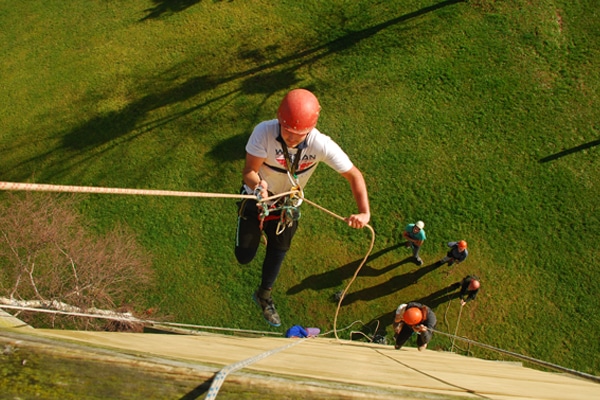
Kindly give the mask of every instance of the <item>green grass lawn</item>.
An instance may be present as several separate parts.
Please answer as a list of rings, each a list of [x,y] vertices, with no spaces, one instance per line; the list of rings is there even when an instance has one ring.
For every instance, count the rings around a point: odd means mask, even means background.
[[[375,246],[339,313],[337,329],[362,320],[364,332],[372,334],[378,322],[391,338],[391,316],[398,303],[421,299],[436,309],[439,330],[454,334],[460,308],[457,300],[447,301],[445,288],[471,272],[483,278],[480,297],[462,310],[458,335],[585,372],[600,374],[599,258],[600,150],[600,15],[595,1],[455,0],[345,1],[101,1],[72,2],[31,0],[24,2],[0,1],[0,95],[0,179],[8,181],[229,193],[239,190],[247,138],[258,121],[274,118],[280,99],[290,88],[303,87],[315,91],[323,107],[318,128],[338,141],[365,175],[370,192]],[[251,265],[237,266],[233,252],[236,217],[236,200],[80,195],[83,213],[103,232],[118,222],[130,225],[153,257],[159,290],[147,293],[145,307],[155,307],[172,321],[247,329],[269,329],[250,298],[260,279],[261,254]],[[298,232],[273,294],[283,321],[281,332],[295,323],[332,330],[336,306],[331,295],[345,287],[369,248],[369,230],[355,231],[318,209],[304,205]],[[309,199],[344,217],[356,211],[346,180],[322,165],[304,192]],[[424,270],[405,260],[410,250],[397,247],[403,226],[419,219],[425,220]],[[467,239],[471,257],[454,269],[430,267],[445,254],[447,241]],[[449,350],[452,341],[437,335],[430,347]],[[471,348],[476,356],[495,358],[499,355]]]

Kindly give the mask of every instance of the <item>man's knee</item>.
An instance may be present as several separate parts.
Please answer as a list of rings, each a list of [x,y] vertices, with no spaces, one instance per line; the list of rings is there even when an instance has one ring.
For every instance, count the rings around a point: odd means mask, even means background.
[[[422,332],[417,338],[417,345],[420,347],[424,345],[426,345],[431,341],[432,337],[433,336],[431,332],[427,331],[428,332]]]
[[[243,265],[250,263],[254,258],[256,254],[256,250],[247,248],[236,247],[235,250],[235,255],[238,262]]]

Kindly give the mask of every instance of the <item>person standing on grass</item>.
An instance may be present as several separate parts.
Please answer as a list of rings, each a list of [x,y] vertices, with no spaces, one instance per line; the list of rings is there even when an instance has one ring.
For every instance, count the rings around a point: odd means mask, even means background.
[[[461,306],[463,306],[470,301],[475,300],[480,288],[480,280],[477,276],[473,275],[467,275],[461,282],[461,288],[459,294],[460,299],[461,303]]]
[[[440,262],[443,264],[448,262],[448,267],[462,262],[468,257],[467,243],[465,240],[461,240],[457,242],[450,242],[447,244],[450,249],[447,254]]]
[[[433,335],[433,330],[438,322],[433,311],[427,306],[417,302],[410,302],[406,304],[399,305],[395,313],[393,325],[395,340],[395,349],[400,349],[415,332],[419,335],[417,339],[418,350],[421,351],[425,350]]]
[[[403,232],[403,237],[407,240],[406,247],[411,247],[413,252],[413,256],[416,262],[419,266],[423,265],[423,262],[419,255],[419,251],[426,237],[424,229],[424,221],[418,221],[414,224],[408,224]]]
[[[315,95],[306,89],[294,89],[285,95],[278,109],[277,119],[261,122],[254,129],[246,145],[246,162],[243,171],[242,193],[257,195],[257,201],[245,200],[239,203],[235,253],[238,262],[245,265],[255,258],[263,232],[267,238],[266,252],[262,267],[261,283],[253,295],[254,301],[260,306],[265,320],[272,326],[281,326],[281,319],[275,308],[271,292],[298,225],[299,207],[302,202],[302,195],[294,194],[281,197],[265,204],[261,199],[295,190],[300,193],[315,170],[318,163],[322,161],[343,176],[349,183],[359,212],[344,219],[351,228],[364,228],[370,220],[370,210],[366,184],[362,174],[345,153],[333,140],[315,128],[321,108]]]

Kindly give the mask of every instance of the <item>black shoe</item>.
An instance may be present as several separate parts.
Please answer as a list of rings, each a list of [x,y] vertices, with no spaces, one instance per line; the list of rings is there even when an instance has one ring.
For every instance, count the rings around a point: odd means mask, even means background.
[[[281,325],[281,321],[279,316],[274,306],[272,298],[266,299],[261,298],[258,296],[258,292],[254,292],[253,296],[253,300],[254,300],[256,304],[260,306],[262,310],[264,319],[271,325],[275,327],[279,327]]]

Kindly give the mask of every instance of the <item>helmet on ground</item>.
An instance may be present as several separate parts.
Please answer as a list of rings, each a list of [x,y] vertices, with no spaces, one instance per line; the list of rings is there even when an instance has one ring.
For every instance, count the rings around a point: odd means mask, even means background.
[[[278,110],[278,119],[281,126],[292,133],[303,135],[308,133],[316,126],[319,114],[321,108],[317,98],[313,93],[305,89],[294,89],[286,94],[281,103]]]
[[[424,227],[424,222],[422,221],[417,221],[415,225],[416,226],[420,229],[422,230]]]
[[[478,280],[474,279],[473,278],[469,284],[468,289],[471,290],[476,290],[480,288],[480,282]]]
[[[422,322],[423,316],[422,311],[417,307],[411,307],[406,310],[403,315],[403,320],[406,324],[411,325],[416,325]]]
[[[460,240],[458,243],[458,248],[461,249],[466,249],[467,247],[467,242],[464,240]]]

